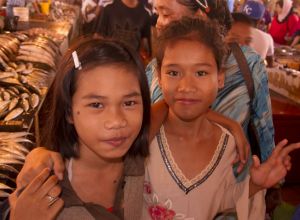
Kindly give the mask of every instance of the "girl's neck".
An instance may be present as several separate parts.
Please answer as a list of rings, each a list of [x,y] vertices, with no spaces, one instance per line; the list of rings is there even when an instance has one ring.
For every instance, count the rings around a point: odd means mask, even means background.
[[[185,121],[176,116],[172,111],[169,111],[168,116],[164,124],[165,129],[166,133],[168,133],[176,136],[179,138],[187,139],[196,138],[198,139],[202,137],[205,138],[209,135],[209,131],[211,127],[211,122],[207,119],[206,114],[204,114],[192,121]]]
[[[86,147],[79,147],[80,152],[79,154],[79,158],[73,161],[76,167],[76,169],[88,172],[91,171],[101,173],[111,170],[119,169],[123,169],[123,158],[110,159],[102,158]]]

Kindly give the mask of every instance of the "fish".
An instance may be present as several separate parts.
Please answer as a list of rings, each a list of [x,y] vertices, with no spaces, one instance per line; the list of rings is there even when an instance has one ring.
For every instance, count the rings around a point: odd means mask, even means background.
[[[0,189],[3,190],[9,190],[13,191],[14,189],[8,186],[3,183],[0,183]]]
[[[7,171],[18,174],[19,172],[17,169],[12,166],[4,164],[0,164],[0,170],[5,171]],[[1,182],[0,184],[0,190],[1,188]]]
[[[24,76],[20,75],[19,78],[20,82],[24,84],[28,82],[27,78]]]
[[[30,97],[30,103],[32,108],[35,109],[39,104],[39,96],[37,94],[33,93]]]
[[[18,156],[21,159],[25,159],[26,155],[24,152],[17,150],[19,149],[7,147],[2,147],[0,150],[0,155],[2,158],[2,155],[10,155],[16,157],[14,156]]]
[[[25,156],[21,156],[17,154],[5,153],[0,151],[0,158],[3,159],[15,159],[21,161],[25,161]]]
[[[13,110],[9,113],[8,113],[4,119],[4,121],[9,121],[16,118],[21,115],[24,111],[24,109],[22,108],[16,108]]]
[[[15,87],[10,87],[8,88],[14,92],[14,93],[18,95],[20,93],[18,89]]]
[[[0,190],[0,197],[4,198],[9,196],[11,194],[2,190]]]
[[[41,94],[41,90],[35,85],[29,82],[29,81],[25,84],[23,85],[31,91],[37,94]]]
[[[56,68],[55,63],[54,65],[53,61],[46,60],[48,61],[43,60],[43,58],[42,57],[26,56],[22,55],[18,55],[16,58],[17,60],[24,61],[29,61],[33,62],[42,63],[42,64],[47,65],[54,69]]]
[[[12,140],[19,138],[29,136],[27,135],[32,135],[31,133],[27,132],[0,132],[0,138],[1,142],[0,143],[3,141],[7,141]]]
[[[8,110],[11,111],[17,106],[19,99],[20,98],[17,97],[13,98],[9,104]]]
[[[29,98],[29,94],[27,93],[23,93],[19,96],[23,99],[26,98]]]
[[[25,70],[26,70],[26,65],[23,63],[21,63],[17,66],[16,71],[17,72],[21,72]]]
[[[20,81],[15,78],[3,78],[5,79],[0,79],[0,84],[9,85],[7,86],[14,85],[23,85],[19,82]]]
[[[4,180],[9,180],[13,182],[14,183],[16,183],[16,180],[15,179],[10,177],[10,176],[3,174],[0,173],[0,181],[1,179]]]
[[[11,97],[10,93],[9,93],[6,91],[2,92],[2,94],[3,100],[8,101],[12,98]]]
[[[0,102],[0,111],[2,111],[7,108],[8,108],[8,106],[10,102],[11,101],[7,101],[3,100],[5,101]]]
[[[28,99],[24,98],[23,98],[20,103],[25,112],[29,112],[28,111],[30,107]]]
[[[19,54],[22,54],[22,52],[26,53],[26,51],[30,54],[32,53],[47,56],[52,59],[53,59],[57,56],[56,55],[52,50],[47,49],[47,47],[43,47],[38,45],[32,44],[34,45],[21,45],[20,47]]]

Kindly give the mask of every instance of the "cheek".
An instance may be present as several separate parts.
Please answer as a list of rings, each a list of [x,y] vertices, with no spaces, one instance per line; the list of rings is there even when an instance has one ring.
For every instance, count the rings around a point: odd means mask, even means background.
[[[126,116],[128,123],[129,126],[132,130],[134,136],[136,137],[140,131],[142,126],[143,118],[143,108],[141,107],[135,111],[127,113],[127,116]]]

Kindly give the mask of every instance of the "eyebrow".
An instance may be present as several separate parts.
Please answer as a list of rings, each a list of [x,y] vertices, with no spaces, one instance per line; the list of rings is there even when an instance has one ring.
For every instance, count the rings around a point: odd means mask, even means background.
[[[196,66],[203,66],[212,67],[213,65],[209,63],[195,63],[191,65]],[[172,68],[173,67],[177,67],[181,64],[175,64],[169,63],[171,64],[162,65],[165,67]]]
[[[84,99],[108,99],[108,97],[104,96],[98,95],[91,93],[92,94],[88,94],[82,97]],[[122,97],[127,98],[137,97],[141,96],[141,93],[140,92],[132,92],[130,93],[125,95]]]

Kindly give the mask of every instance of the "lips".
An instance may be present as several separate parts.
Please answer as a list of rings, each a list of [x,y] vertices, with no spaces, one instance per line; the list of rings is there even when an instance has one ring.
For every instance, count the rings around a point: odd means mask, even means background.
[[[104,141],[104,142],[112,146],[116,147],[120,146],[126,141],[127,137],[116,137],[112,138],[109,139],[105,140]]]
[[[201,100],[188,98],[177,98],[176,101],[177,102],[181,104],[189,105],[194,104],[201,102]]]

